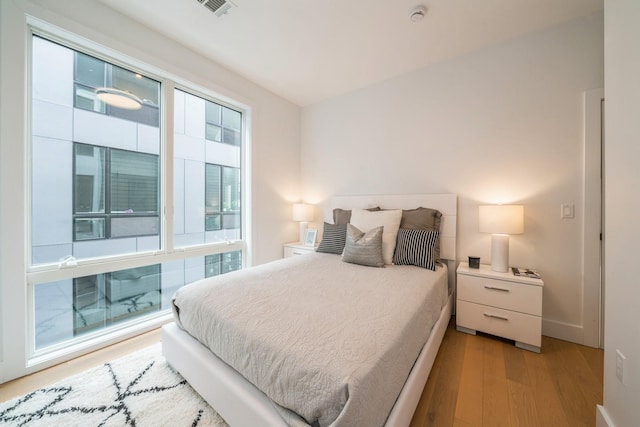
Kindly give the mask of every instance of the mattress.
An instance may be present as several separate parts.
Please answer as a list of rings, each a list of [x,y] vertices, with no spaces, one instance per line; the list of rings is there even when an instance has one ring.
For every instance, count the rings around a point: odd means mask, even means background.
[[[343,263],[338,255],[311,253],[197,282],[182,288],[174,295],[173,306],[177,324],[267,395],[290,425],[338,426],[359,425],[375,426],[383,424],[447,299],[446,267],[439,267],[435,272],[412,266],[390,266],[375,268]]]

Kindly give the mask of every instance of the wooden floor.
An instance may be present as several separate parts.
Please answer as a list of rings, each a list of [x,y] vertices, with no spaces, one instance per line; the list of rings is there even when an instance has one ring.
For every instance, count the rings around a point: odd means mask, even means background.
[[[41,371],[0,385],[0,402],[8,400],[36,390],[59,381],[69,376],[76,374],[118,358],[135,351],[151,345],[161,340],[161,329],[156,329],[149,332],[100,350],[88,354]]]
[[[596,416],[596,404],[602,404],[603,382],[603,351],[543,336],[541,355],[516,348],[511,341],[483,335],[474,336],[455,331],[455,318],[452,318],[412,421],[410,427],[435,426],[439,427],[456,426],[464,427],[477,426],[493,427],[508,426],[542,426],[546,427],[595,426]]]
[[[538,354],[516,348],[512,342],[489,336],[473,336],[455,331],[455,317],[448,328],[410,427],[484,426],[488,427],[513,426],[595,426],[595,404],[602,404],[603,376],[603,351],[550,338],[543,336],[542,353]],[[156,330],[124,342],[0,386],[0,402],[40,388],[66,377],[160,341],[160,331]]]

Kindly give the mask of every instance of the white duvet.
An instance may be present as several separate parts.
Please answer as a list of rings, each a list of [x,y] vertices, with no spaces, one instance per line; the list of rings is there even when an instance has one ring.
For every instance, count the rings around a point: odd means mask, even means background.
[[[289,424],[321,426],[379,426],[383,425],[447,298],[446,268],[440,266],[436,272],[410,266],[366,267],[342,262],[339,255],[313,253],[285,259],[246,270],[206,279],[186,286],[177,291],[173,299],[176,322],[273,400]]]

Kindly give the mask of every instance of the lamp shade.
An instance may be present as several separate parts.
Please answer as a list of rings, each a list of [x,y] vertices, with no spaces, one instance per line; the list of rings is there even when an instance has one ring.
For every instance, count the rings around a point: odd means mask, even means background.
[[[524,231],[524,209],[523,205],[484,205],[479,207],[479,232],[497,234],[522,234]]]
[[[313,205],[302,203],[297,203],[293,205],[293,220],[296,221],[305,222],[312,221],[314,217],[314,209]]]

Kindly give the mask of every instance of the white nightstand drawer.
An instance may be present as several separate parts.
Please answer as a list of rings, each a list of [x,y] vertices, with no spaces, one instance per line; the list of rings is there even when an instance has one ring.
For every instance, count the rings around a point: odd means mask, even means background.
[[[313,252],[313,250],[288,247],[284,246],[284,256],[285,258],[290,257],[296,255],[300,255],[307,254],[311,252]]]
[[[456,319],[457,325],[472,330],[476,330],[499,336],[517,341],[537,347],[541,347],[541,321],[540,317],[530,315],[468,302],[464,301],[458,300]]]
[[[519,283],[476,276],[458,275],[457,286],[457,295],[458,299],[524,313],[540,316],[542,311],[542,287],[538,286]]]
[[[304,244],[293,242],[295,243],[288,243],[283,245],[283,254],[284,258],[293,256],[306,254],[314,252],[318,245],[311,246],[303,245]]]

